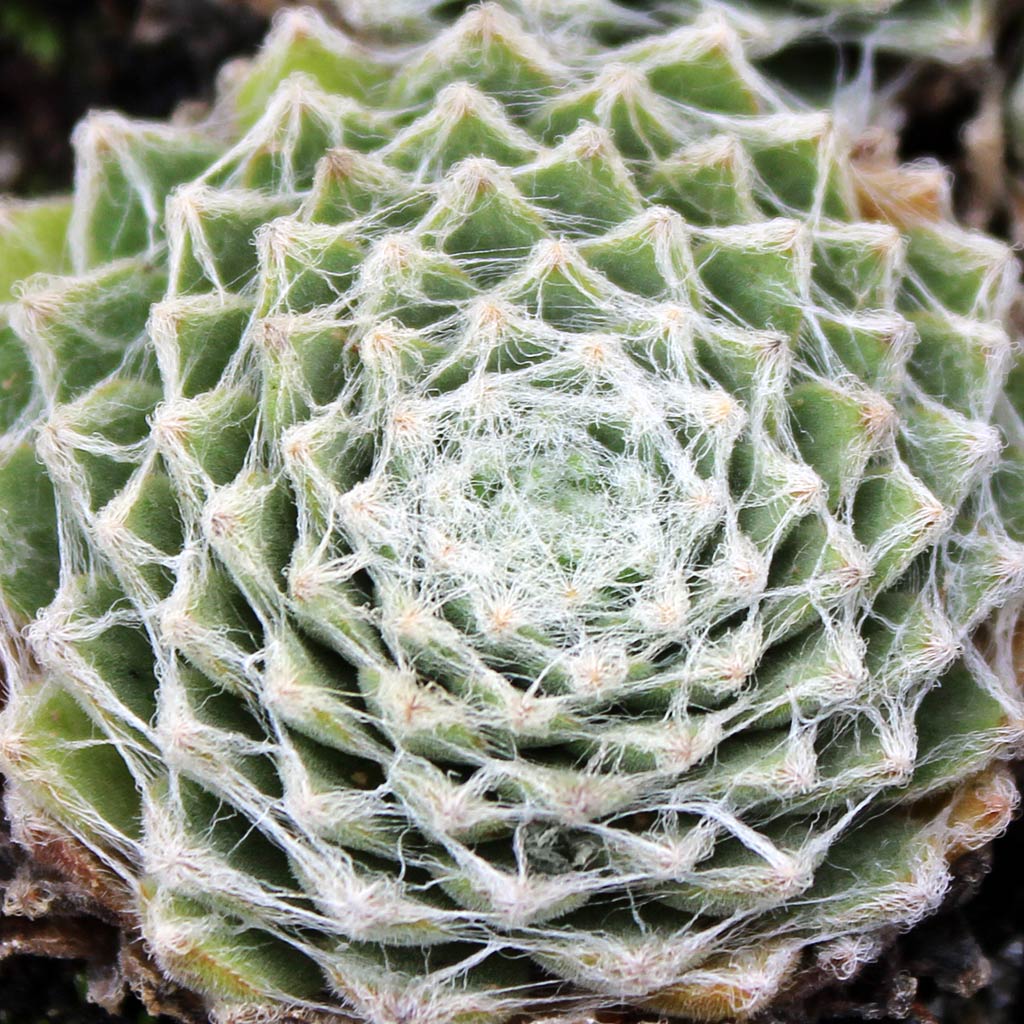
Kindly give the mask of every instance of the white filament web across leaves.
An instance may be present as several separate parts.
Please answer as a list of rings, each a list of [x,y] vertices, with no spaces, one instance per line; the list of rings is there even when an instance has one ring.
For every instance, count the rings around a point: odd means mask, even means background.
[[[903,262],[903,240],[891,228],[840,225],[827,214],[830,190],[853,191],[843,146],[825,117],[792,111],[747,62],[727,24],[709,19],[674,40],[683,55],[719,41],[765,115],[735,118],[664,99],[667,135],[689,161],[732,164],[750,223],[701,228],[641,198],[658,154],[622,159],[605,124],[588,124],[547,146],[506,121],[546,102],[528,91],[503,106],[460,84],[441,94],[424,148],[404,172],[393,167],[418,125],[392,130],[378,158],[333,150],[329,167],[370,173],[382,192],[339,226],[309,222],[325,180],[303,164],[311,123],[327,148],[344,146],[347,120],[377,123],[299,77],[282,84],[261,120],[201,177],[172,195],[162,224],[140,165],[126,161],[122,172],[154,223],[149,259],[168,258],[171,287],[118,371],[74,402],[59,401],[42,344],[34,347],[49,409],[36,446],[60,492],[62,591],[28,633],[37,664],[88,707],[101,743],[116,746],[144,800],[142,831],[130,836],[73,795],[49,809],[134,883],[146,873],[145,935],[169,970],[187,973],[190,950],[233,934],[244,954],[247,926],[272,935],[316,963],[351,1006],[374,1021],[429,1021],[475,1010],[496,1017],[553,992],[501,974],[526,958],[595,994],[595,1004],[644,999],[670,986],[739,982],[751,1007],[772,993],[809,942],[847,956],[861,933],[934,907],[948,883],[949,807],[905,836],[896,874],[867,855],[865,877],[816,891],[837,850],[922,768],[914,714],[959,654],[973,683],[1020,721],[1008,683],[1008,611],[989,667],[973,648],[978,609],[961,615],[948,594],[967,591],[962,550],[1000,536],[984,611],[1017,599],[1024,558],[1001,534],[990,485],[994,434],[962,413],[947,418],[965,439],[948,471],[967,482],[970,536],[908,467],[912,412],[932,401],[906,372],[915,332],[896,306],[898,281],[941,314],[941,303]],[[861,431],[833,465],[811,465],[790,413],[800,388],[822,387],[862,413]],[[722,251],[784,261],[786,271],[760,288],[769,307],[798,310],[799,332],[732,307],[706,281]],[[215,383],[193,395],[185,387],[203,351],[184,352],[182,325],[253,305],[242,342]],[[825,242],[875,247],[882,267],[878,306],[857,310],[820,281]],[[818,142],[807,209],[776,194],[748,152],[775,139]],[[157,706],[136,708],[95,647],[116,628],[153,645]],[[527,209],[528,242],[462,249],[451,241],[480,194]],[[561,164],[602,172],[615,214],[564,208],[559,194],[522,195],[531,180]],[[446,168],[442,144],[470,112],[525,152],[511,171],[480,157]],[[421,71],[449,58],[470,30],[504,34],[558,83],[569,70],[489,7],[424,53]],[[125,442],[99,428],[129,406],[108,384],[150,376],[157,363],[163,392],[144,438]],[[856,495],[869,479],[902,480],[918,504],[866,541],[857,538]],[[132,515],[165,476],[183,539],[171,551],[140,535]],[[603,241],[625,262],[648,243],[660,293],[631,292],[594,267]],[[833,340],[836,320],[884,333],[893,346],[867,380]],[[875,603],[877,565],[900,544],[917,617]],[[29,728],[39,682],[26,663],[16,667],[4,729],[8,753]],[[328,396],[300,365],[299,337],[335,336],[340,386]],[[217,248],[220,226],[256,221],[256,272]],[[1005,336],[988,325],[993,369],[969,415],[988,420],[1006,367]],[[132,471],[115,495],[96,508],[89,460],[110,460]],[[318,20],[299,14],[283,22],[265,60],[304,32],[349,52]],[[1004,254],[991,252],[990,286],[975,315],[997,314],[1009,288]],[[978,734],[977,767],[1009,747],[1014,726]],[[216,461],[236,435],[252,437],[227,480]],[[568,55],[584,86],[604,71],[604,56]],[[42,289],[23,309],[22,334],[38,341]],[[103,582],[124,596],[97,610],[82,596]],[[804,563],[784,547],[798,529],[811,527]],[[352,274],[331,262],[347,245],[362,261]],[[54,782],[23,761],[25,790]],[[617,70],[612,82],[627,99],[636,81]],[[888,631],[888,647],[864,638],[877,621]],[[1005,810],[1013,799],[998,780],[989,796]],[[267,980],[264,996],[293,1000]]]

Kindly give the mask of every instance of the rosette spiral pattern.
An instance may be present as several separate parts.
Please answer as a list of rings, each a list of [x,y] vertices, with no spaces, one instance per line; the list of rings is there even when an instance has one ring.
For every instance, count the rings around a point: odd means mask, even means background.
[[[556,1015],[624,1004],[706,1021],[749,1015],[807,971],[847,974],[878,952],[882,930],[910,923],[940,902],[955,859],[1004,827],[1016,795],[1004,768],[1022,734],[1012,641],[1024,570],[1013,347],[1000,323],[1015,283],[1009,251],[926,213],[909,175],[885,180],[858,170],[826,113],[793,109],[747,60],[738,34],[718,15],[617,48],[558,53],[495,5],[473,9],[428,45],[368,52],[306,13],[283,18],[258,59],[228,76],[215,114],[201,127],[150,125],[97,114],[80,127],[74,202],[10,206],[3,217],[13,279],[42,266],[4,310],[0,528],[9,694],[0,743],[18,835],[72,835],[112,874],[157,963],[231,1021],[302,1007],[385,1024],[486,1024],[530,1010]]]

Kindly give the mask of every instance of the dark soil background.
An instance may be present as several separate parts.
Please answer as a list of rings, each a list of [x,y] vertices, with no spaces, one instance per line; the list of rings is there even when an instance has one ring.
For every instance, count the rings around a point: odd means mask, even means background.
[[[146,118],[166,118],[181,103],[209,100],[217,69],[229,58],[253,52],[267,27],[262,0],[0,0],[0,191],[31,195],[69,189],[72,171],[70,132],[86,109],[112,108]],[[913,1024],[1021,1024],[1024,1020],[1024,822],[1018,822],[988,853],[959,864],[959,879],[943,912],[895,940],[888,953],[850,986],[819,993],[767,1018],[766,1024],[853,1024],[858,1021]],[[911,76],[900,97],[905,113],[899,153],[904,159],[933,156],[954,168],[958,209],[967,221],[1017,240],[1024,236],[1013,202],[1018,174],[999,139],[972,145],[972,129],[1024,62],[1024,5],[1009,0],[997,65],[964,73],[928,66]],[[116,1019],[85,1001],[89,973],[83,961],[9,955],[0,960],[0,1024],[154,1024],[137,1002],[129,999]],[[0,890],[6,879],[0,862]]]
[[[7,960],[0,975],[0,1024],[116,1024],[152,1024],[155,1019],[146,1015],[134,1000],[126,1009],[124,1016],[112,1017],[99,1007],[89,1004],[85,999],[86,979],[83,970],[74,962],[48,960],[41,957],[17,956]]]

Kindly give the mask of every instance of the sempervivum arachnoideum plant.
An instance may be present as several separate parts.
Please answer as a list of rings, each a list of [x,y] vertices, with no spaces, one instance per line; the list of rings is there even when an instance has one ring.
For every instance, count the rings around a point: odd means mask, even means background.
[[[620,1005],[708,1021],[747,1016],[811,973],[846,975],[877,954],[884,935],[937,907],[956,859],[1003,829],[1017,797],[1004,767],[1023,731],[1012,644],[1024,559],[1011,344],[999,322],[1015,285],[1009,250],[943,220],[928,177],[859,171],[827,114],[792,108],[747,61],[735,31],[717,15],[619,48],[553,48],[496,5],[473,9],[431,43],[369,52],[306,13],[286,16],[252,66],[233,75],[209,125],[169,127],[94,115],[80,127],[74,201],[5,206],[3,288],[37,268],[4,309],[0,553],[8,695],[0,739],[10,818],[29,849],[90,850],[94,894],[103,888],[167,975],[200,994],[222,1021],[318,1010],[382,1024],[491,1024],[527,1012],[556,1016]]]

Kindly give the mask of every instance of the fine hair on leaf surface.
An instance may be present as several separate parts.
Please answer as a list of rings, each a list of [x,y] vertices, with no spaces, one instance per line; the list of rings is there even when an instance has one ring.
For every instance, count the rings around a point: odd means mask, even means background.
[[[199,993],[220,1021],[322,1010],[381,1024],[493,1024],[527,1012],[570,1016],[620,1005],[704,1021],[744,1018],[810,971],[845,977],[879,953],[882,930],[910,925],[942,902],[954,860],[1002,831],[1018,800],[1006,766],[1022,739],[1013,641],[1024,582],[1015,350],[1003,324],[1017,284],[1010,250],[950,222],[945,199],[917,204],[921,168],[890,172],[906,189],[888,193],[831,114],[809,108],[760,70],[755,13],[707,3],[672,27],[636,10],[619,40],[597,24],[618,5],[574,5],[563,23],[543,3],[475,6],[422,43],[370,46],[302,10],[283,13],[258,57],[229,71],[207,121],[180,127],[94,114],[77,132],[78,172],[73,200],[0,206],[0,237],[24,254],[24,272],[0,311],[0,358],[18,387],[0,401],[0,596],[8,701],[0,719],[0,755],[15,820],[46,820],[76,839],[122,880],[147,947],[166,975]]]

